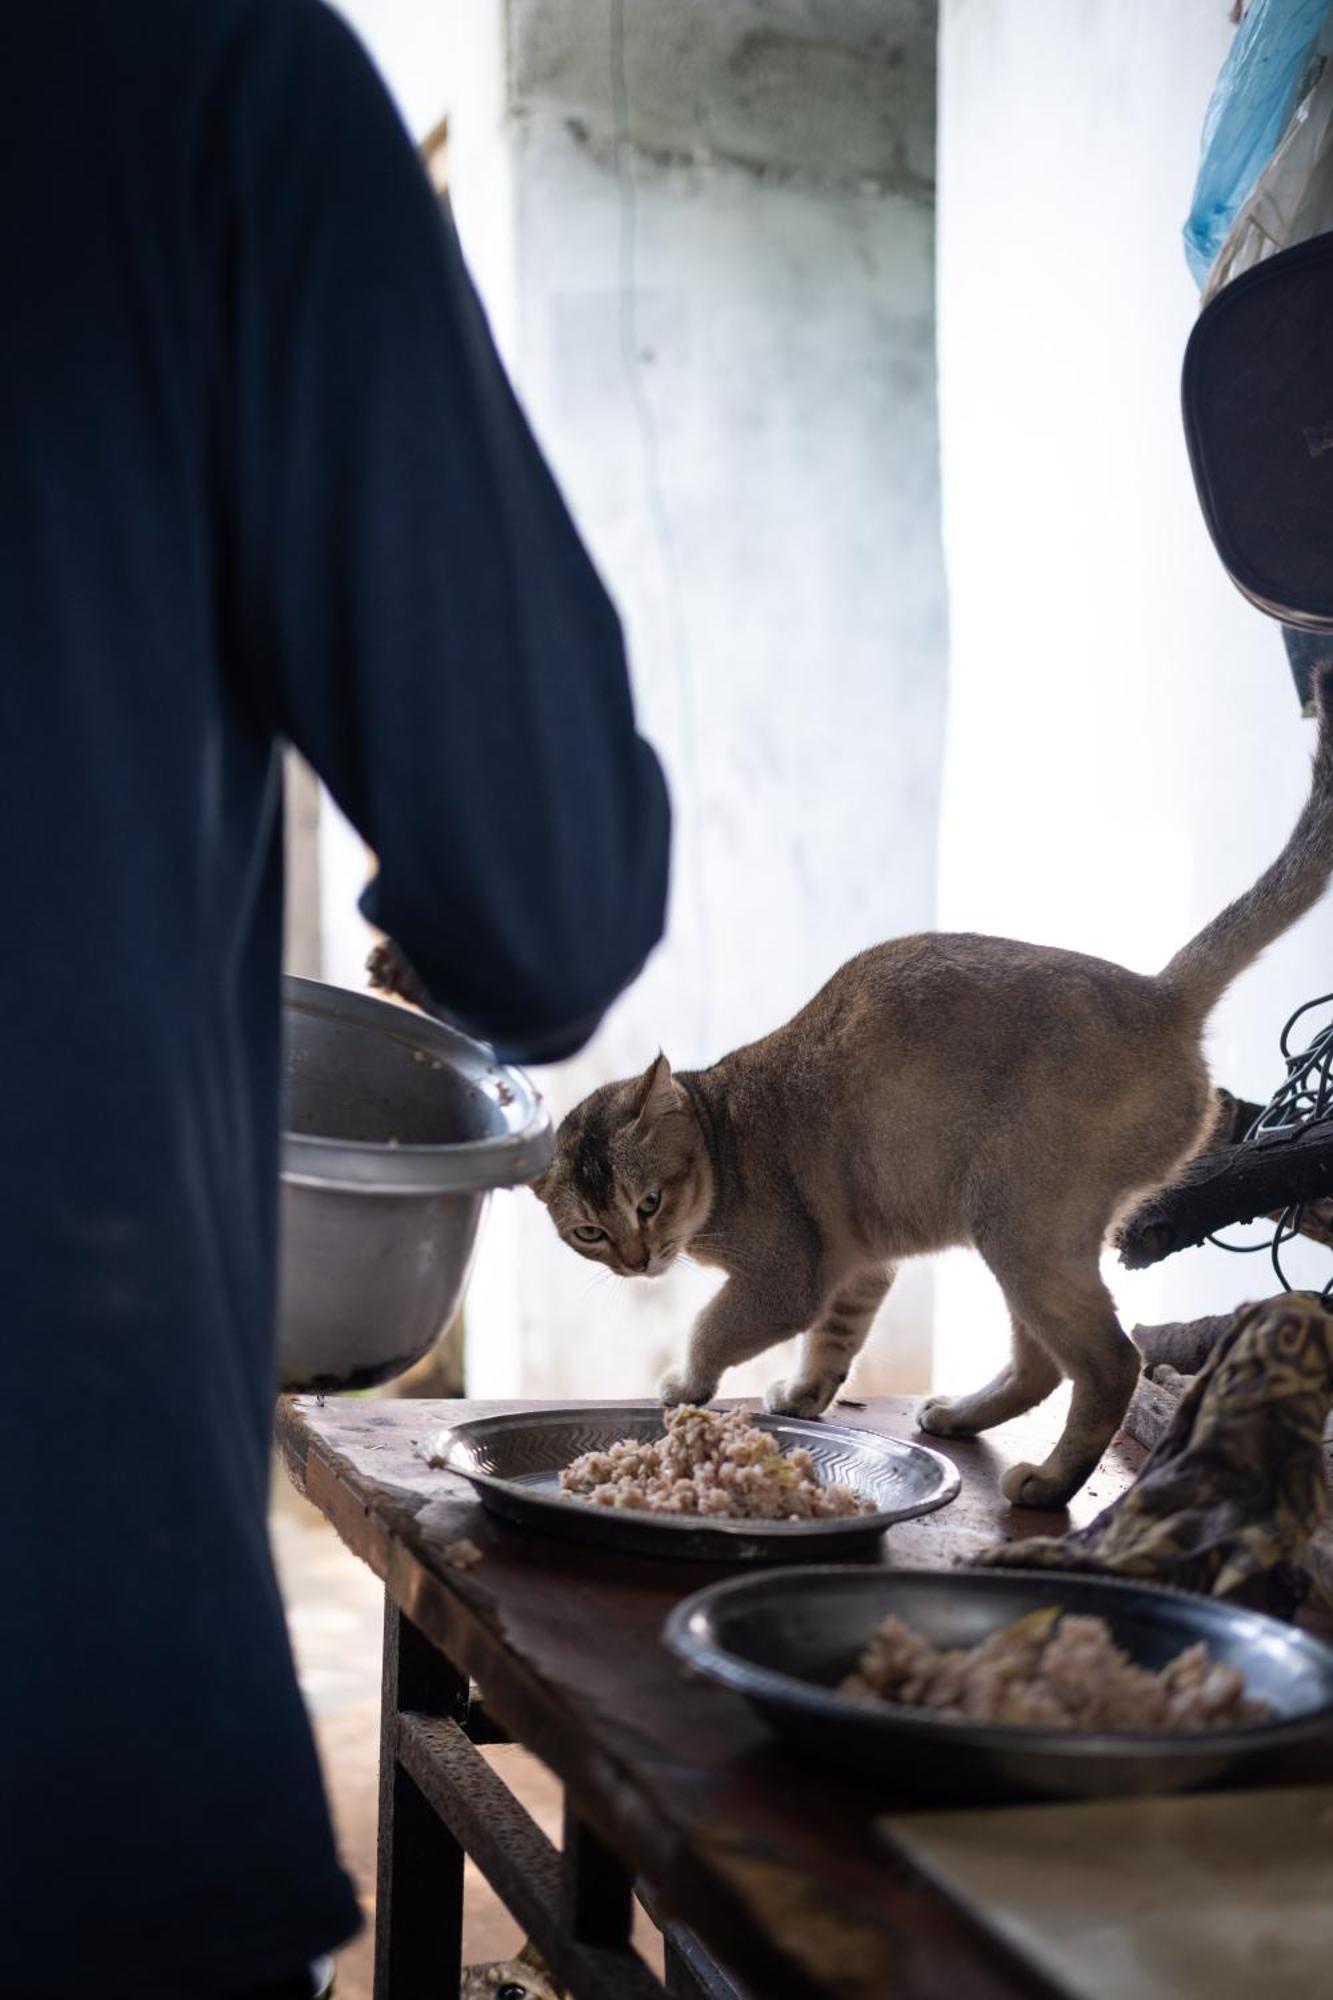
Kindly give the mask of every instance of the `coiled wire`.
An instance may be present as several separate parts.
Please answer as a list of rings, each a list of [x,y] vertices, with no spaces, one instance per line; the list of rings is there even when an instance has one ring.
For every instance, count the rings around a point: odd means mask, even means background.
[[[1243,1135],[1242,1145],[1277,1131],[1294,1131],[1333,1117],[1333,1017],[1328,1021],[1305,1047],[1293,1052],[1292,1044],[1298,1024],[1316,1010],[1333,1007],[1333,992],[1307,1001],[1292,1013],[1281,1032],[1279,1047],[1286,1066],[1286,1078]],[[1271,1236],[1257,1243],[1235,1244],[1211,1235],[1207,1240],[1217,1247],[1237,1255],[1267,1252],[1282,1290],[1291,1289],[1283,1271],[1281,1253],[1284,1246],[1299,1236],[1307,1202],[1291,1202],[1278,1218]],[[1320,1293],[1322,1305],[1333,1310],[1333,1276]]]

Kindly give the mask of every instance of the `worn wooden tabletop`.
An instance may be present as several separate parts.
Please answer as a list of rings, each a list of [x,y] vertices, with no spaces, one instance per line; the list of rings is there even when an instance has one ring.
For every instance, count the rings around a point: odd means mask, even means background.
[[[279,1403],[278,1438],[293,1480],[375,1571],[410,1618],[482,1687],[489,1711],[567,1784],[583,1818],[654,1887],[661,1910],[692,1928],[754,1991],[794,2000],[880,2000],[886,1995],[976,2000],[1056,1991],[1030,1960],[874,1841],[873,1821],[896,1803],[880,1786],[862,1786],[790,1761],[739,1697],[685,1678],[658,1641],[671,1604],[727,1570],[721,1565],[622,1556],[507,1526],[484,1512],[463,1480],[427,1466],[417,1444],[444,1424],[529,1405],[473,1402],[368,1402],[291,1398]],[[961,1468],[964,1489],[950,1507],[892,1529],[878,1559],[904,1567],[945,1566],[1011,1536],[1056,1531],[1067,1517],[1013,1511],[999,1496],[1000,1475],[1015,1459],[1041,1459],[1059,1424],[1050,1412],[1010,1424],[991,1441],[931,1441]],[[1122,1439],[1070,1511],[1075,1525],[1091,1517],[1128,1483],[1144,1454]],[[886,1398],[841,1413],[848,1422],[910,1437],[913,1403]],[[450,1568],[443,1551],[464,1536],[483,1550],[483,1562],[468,1570]]]

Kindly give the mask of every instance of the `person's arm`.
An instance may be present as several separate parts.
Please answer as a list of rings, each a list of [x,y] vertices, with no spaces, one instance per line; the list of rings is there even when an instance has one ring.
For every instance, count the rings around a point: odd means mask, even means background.
[[[349,31],[315,0],[264,0],[239,31],[225,100],[224,363],[234,639],[275,724],[299,746],[380,860],[366,913],[396,941],[438,1002],[466,1027],[525,1059],[552,1059],[579,1047],[662,934],[670,818],[658,760],[635,732],[620,626],[505,379],[453,236],[378,78]]]

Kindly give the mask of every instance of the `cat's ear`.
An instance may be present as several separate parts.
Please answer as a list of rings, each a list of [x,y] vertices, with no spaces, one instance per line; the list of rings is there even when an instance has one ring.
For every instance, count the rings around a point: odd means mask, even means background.
[[[651,1128],[663,1118],[682,1108],[684,1093],[674,1079],[670,1064],[664,1053],[659,1053],[642,1080],[642,1093],[636,1123],[645,1128]]]
[[[548,1169],[526,1184],[530,1190],[545,1204],[552,1179],[552,1169]]]
[[[527,1967],[538,1973],[544,1978],[549,1978],[549,1970],[540,1952],[529,1938],[524,1943],[517,1956],[516,1963]]]

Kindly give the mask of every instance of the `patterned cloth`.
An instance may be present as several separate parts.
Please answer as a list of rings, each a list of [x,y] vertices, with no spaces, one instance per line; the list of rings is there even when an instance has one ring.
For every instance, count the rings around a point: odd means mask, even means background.
[[[1288,1293],[1241,1310],[1187,1390],[1171,1422],[1134,1483],[1087,1527],[1065,1536],[1030,1538],[985,1551],[976,1561],[991,1566],[1100,1571],[1289,1611],[1305,1590],[1299,1557],[1329,1507],[1322,1439],[1333,1396],[1333,1314],[1321,1308],[1315,1294]]]

